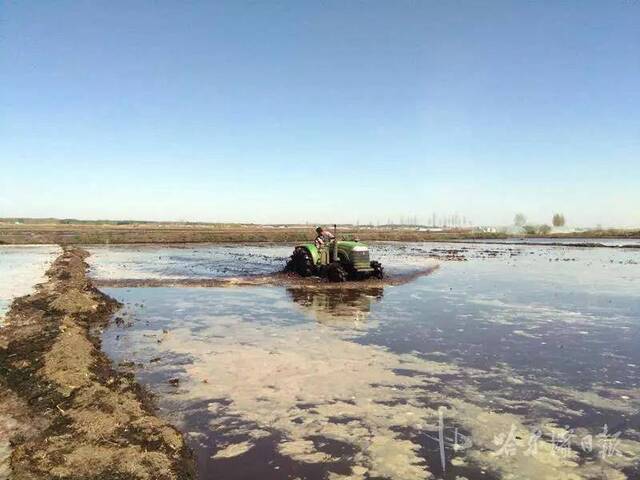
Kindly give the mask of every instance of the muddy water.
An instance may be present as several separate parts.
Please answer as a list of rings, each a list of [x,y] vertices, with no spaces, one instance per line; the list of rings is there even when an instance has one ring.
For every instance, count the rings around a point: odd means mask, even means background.
[[[486,245],[386,244],[373,249],[391,270],[407,270],[437,257],[449,259],[433,274],[402,286],[337,291],[279,287],[106,289],[126,305],[103,337],[103,347],[117,364],[129,369],[156,394],[161,413],[183,430],[196,454],[201,478],[330,479],[519,478],[534,479],[639,478],[640,446],[640,251],[630,250]],[[207,256],[208,246],[193,257]]]
[[[94,246],[86,248],[91,254],[91,275],[97,280],[130,279],[199,279],[222,278],[268,274],[281,270],[293,249],[293,245],[266,245],[262,246],[203,244],[169,246],[157,245],[133,246],[129,245],[115,246]],[[385,262],[385,267],[393,273],[407,273],[432,264],[427,254],[432,249],[421,244],[400,245],[396,244],[382,244],[372,252],[372,259],[379,259]],[[435,249],[441,244],[434,244]]]
[[[51,245],[37,246],[10,246],[0,245],[0,325],[12,300],[17,297],[28,294],[34,285],[45,280],[45,272],[61,250],[58,246]]]
[[[255,275],[269,273],[279,269],[291,252],[291,247],[287,246],[182,245],[165,246],[96,246],[88,248],[92,257],[92,275],[99,279],[122,279],[159,278],[171,279],[182,278],[196,278],[227,277],[251,274]]]

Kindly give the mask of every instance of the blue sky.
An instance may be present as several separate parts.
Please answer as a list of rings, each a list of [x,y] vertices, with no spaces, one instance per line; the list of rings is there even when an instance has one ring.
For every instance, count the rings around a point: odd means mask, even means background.
[[[508,224],[519,210],[536,222],[549,222],[553,211],[563,211],[571,225],[640,225],[640,2],[636,1],[299,1],[282,2],[0,1],[0,216],[37,216],[267,222],[385,222],[415,215],[424,222],[433,213],[465,215],[477,224]]]

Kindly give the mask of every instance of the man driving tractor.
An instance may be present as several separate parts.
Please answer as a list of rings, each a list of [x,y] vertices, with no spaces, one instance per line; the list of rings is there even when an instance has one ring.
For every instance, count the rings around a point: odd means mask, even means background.
[[[326,244],[329,244],[335,252],[335,237],[330,231],[324,230],[321,226],[317,226],[316,231],[317,235],[314,241],[315,246],[322,255],[328,255],[332,252],[329,252],[330,249],[325,248]],[[327,258],[328,261],[333,260],[332,258]]]
[[[319,225],[316,229],[317,235],[314,242],[317,248],[320,248],[330,241],[335,239],[335,237],[332,233],[327,230],[325,230],[321,227]]]
[[[368,246],[356,240],[336,240],[337,227],[335,224],[333,234],[319,226],[316,229],[316,236],[313,243],[305,243],[296,245],[294,251],[285,267],[285,272],[294,272],[303,277],[315,275],[328,278],[331,282],[342,282],[348,280],[361,280],[373,277],[381,280],[384,275],[383,268],[379,261],[370,261]]]

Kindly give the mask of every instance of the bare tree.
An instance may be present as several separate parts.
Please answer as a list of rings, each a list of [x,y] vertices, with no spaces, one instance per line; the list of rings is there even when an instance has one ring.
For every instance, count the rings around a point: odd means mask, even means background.
[[[514,218],[514,225],[519,227],[523,227],[526,223],[527,220],[525,215],[522,213],[517,213]]]
[[[561,227],[565,225],[565,219],[564,215],[560,213],[557,213],[553,215],[553,217],[552,222],[554,227]]]
[[[542,235],[546,235],[550,233],[551,229],[551,228],[549,225],[545,224],[538,226],[538,233]]]

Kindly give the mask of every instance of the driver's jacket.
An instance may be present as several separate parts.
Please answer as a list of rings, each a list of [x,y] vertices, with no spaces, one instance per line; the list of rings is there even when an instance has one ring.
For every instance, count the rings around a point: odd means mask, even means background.
[[[336,238],[335,237],[334,235],[327,231],[323,231],[323,233],[317,236],[314,242],[316,247],[319,249],[323,247],[327,243],[332,240]]]

